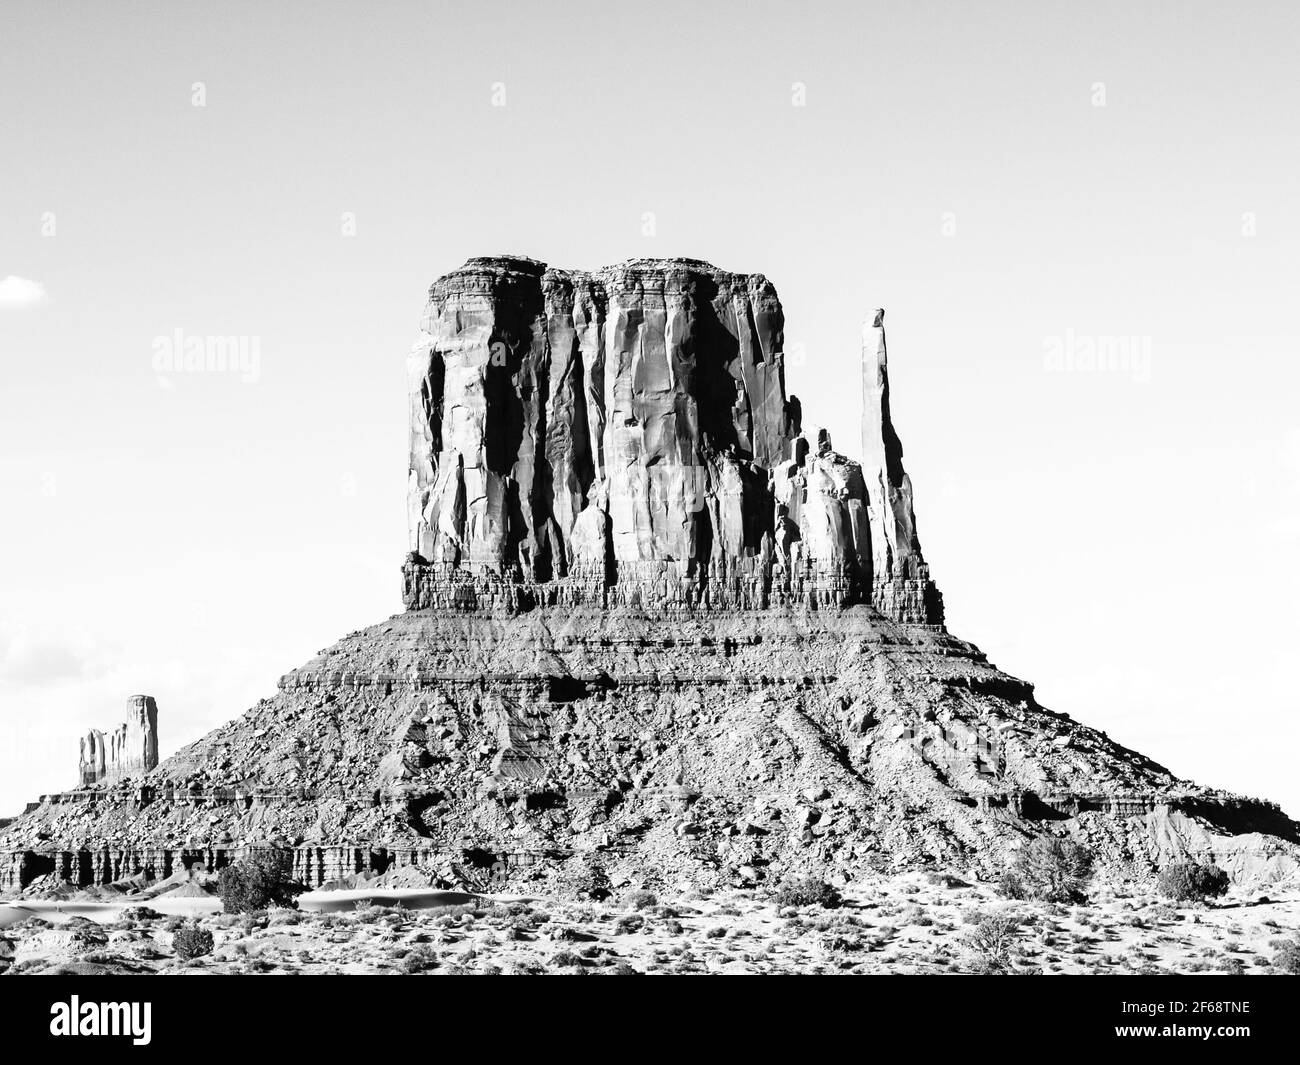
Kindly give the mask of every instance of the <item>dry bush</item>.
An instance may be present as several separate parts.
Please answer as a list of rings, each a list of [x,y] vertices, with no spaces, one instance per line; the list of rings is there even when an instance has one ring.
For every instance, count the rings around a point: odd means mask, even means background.
[[[1090,851],[1078,843],[1042,835],[1022,849],[1011,864],[1004,870],[999,880],[998,889],[1005,897],[1054,903],[1081,902],[1086,899],[1086,889],[1093,875],[1094,860]]]
[[[256,850],[233,865],[223,868],[219,873],[218,892],[226,913],[249,913],[264,910],[270,906],[296,907],[295,897],[304,891],[303,887],[293,882],[291,875],[292,854],[287,850],[272,847]]]
[[[575,953],[570,951],[561,951],[553,955],[549,962],[550,968],[557,968],[580,967],[583,963],[581,957]]]
[[[212,932],[201,928],[196,923],[178,928],[173,934],[173,949],[178,958],[191,959],[211,954],[214,948],[214,938]]]
[[[658,899],[652,892],[641,890],[634,890],[624,896],[623,902],[626,907],[633,910],[644,910],[658,905]]]
[[[814,878],[803,878],[784,881],[772,897],[778,909],[819,905],[826,908],[835,908],[842,904],[842,898],[838,890],[824,881]]]
[[[1156,885],[1160,894],[1177,901],[1188,902],[1202,901],[1208,898],[1217,898],[1227,893],[1230,883],[1229,874],[1216,866],[1190,862],[1179,862],[1165,867],[1159,874]]]
[[[1013,915],[1002,913],[991,913],[982,916],[964,938],[963,943],[970,955],[972,972],[980,974],[1005,974],[1011,971],[1011,949],[1016,940],[1019,922]]]
[[[1277,948],[1273,961],[1274,966],[1286,974],[1300,975],[1300,938],[1294,938],[1290,940],[1284,940]]]
[[[438,965],[436,954],[428,947],[418,946],[405,955],[401,960],[399,967],[403,973],[412,974],[424,972],[434,968]]]

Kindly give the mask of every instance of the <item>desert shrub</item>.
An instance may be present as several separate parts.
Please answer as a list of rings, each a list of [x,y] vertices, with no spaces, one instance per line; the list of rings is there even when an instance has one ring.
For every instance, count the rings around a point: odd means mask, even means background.
[[[1168,865],[1159,873],[1156,886],[1160,894],[1177,901],[1187,902],[1220,897],[1228,891],[1230,881],[1227,872],[1213,865],[1206,865],[1194,862],[1181,862]]]
[[[640,889],[627,893],[623,901],[628,908],[634,910],[643,910],[658,905],[658,898],[651,892]]]
[[[1161,904],[1150,907],[1146,912],[1147,917],[1154,925],[1172,923],[1178,921],[1179,917],[1176,911],[1171,907],[1165,904]]]
[[[1013,866],[1005,867],[1000,873],[996,882],[996,889],[1000,895],[1008,899],[1017,900],[1023,900],[1028,897],[1027,890],[1022,878]]]
[[[822,943],[823,949],[832,953],[856,952],[863,949],[863,940],[859,937],[840,934],[832,934],[824,937]]]
[[[502,974],[509,976],[541,975],[545,973],[545,967],[535,961],[525,960],[506,961],[502,968]]]
[[[613,895],[608,874],[602,862],[589,856],[580,856],[569,861],[560,871],[554,885],[556,895],[562,899],[603,901]]]
[[[119,959],[111,951],[103,950],[94,950],[81,955],[79,960],[83,962],[104,965],[113,963]]]
[[[898,923],[904,925],[915,925],[921,922],[926,913],[925,909],[921,906],[913,903],[909,903],[898,914]],[[932,923],[931,920],[926,923]]]
[[[214,948],[214,938],[211,932],[195,924],[178,928],[173,935],[173,948],[177,956],[184,959],[191,959],[211,954]]]
[[[1277,948],[1273,961],[1275,967],[1285,973],[1295,975],[1300,975],[1300,938],[1294,938],[1289,940],[1284,940]]]
[[[620,917],[615,923],[614,928],[615,933],[620,934],[636,933],[644,923],[644,919],[640,916],[635,914],[631,914]]]
[[[1093,875],[1094,859],[1088,848],[1072,841],[1042,835],[1020,851],[999,878],[998,889],[1005,897],[1055,903],[1085,901],[1086,889]]]
[[[287,851],[276,848],[256,850],[236,863],[221,870],[218,883],[218,892],[226,913],[251,913],[275,905],[296,908],[295,897],[305,889],[291,880],[291,855]]]
[[[590,942],[596,937],[573,927],[560,927],[555,929],[550,933],[552,940],[566,942]],[[634,929],[623,929],[626,931]]]
[[[407,953],[400,961],[400,970],[409,975],[424,972],[437,966],[438,962],[436,955],[430,948],[419,946]]]
[[[1011,971],[1011,948],[1015,941],[1019,923],[1012,915],[1001,913],[992,913],[981,916],[964,938],[963,943],[970,956],[970,970],[979,974],[1004,974]]]
[[[779,909],[817,905],[827,908],[835,908],[842,904],[842,896],[832,885],[815,878],[803,878],[784,881],[773,896],[775,903]]]
[[[559,951],[550,960],[550,967],[555,968],[574,967],[582,965],[582,960],[576,953],[569,951]]]

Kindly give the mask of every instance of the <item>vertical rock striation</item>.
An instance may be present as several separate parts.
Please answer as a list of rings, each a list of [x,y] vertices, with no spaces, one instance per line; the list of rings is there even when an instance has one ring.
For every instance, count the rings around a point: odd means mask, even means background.
[[[158,765],[157,706],[153,696],[137,695],[128,698],[127,719],[106,736],[101,730],[91,730],[80,740],[79,785],[85,787],[102,782],[111,783],[124,778],[143,775]]]
[[[79,775],[79,786],[84,787],[92,785],[104,779],[106,774],[106,764],[104,735],[101,731],[92,729],[80,740]]]
[[[929,577],[916,531],[911,480],[902,466],[903,447],[892,422],[883,309],[877,309],[863,325],[862,369],[863,392],[862,455],[871,524],[873,575],[872,601],[887,615],[904,619],[942,617],[942,597]]]
[[[410,366],[410,554],[404,569],[406,612],[347,636],[280,680],[278,693],[157,765],[157,704],[134,696],[124,725],[82,739],[79,791],[47,796],[0,831],[0,890],[31,889],[45,878],[85,886],[197,867],[212,872],[267,840],[294,839],[294,874],[310,884],[417,862],[438,877],[482,892],[487,868],[533,895],[540,881],[608,864],[612,882],[731,885],[933,867],[996,873],[1026,838],[1047,834],[1087,839],[1110,876],[1145,876],[1173,860],[1216,860],[1241,883],[1294,875],[1300,828],[1273,805],[1199,788],[1102,734],[1038,704],[1033,689],[942,628],[942,602],[922,558],[901,444],[892,422],[882,311],[864,325],[862,462],[836,452],[828,433],[803,434],[797,401],[784,392],[782,308],[769,281],[691,260],[635,260],[588,274],[556,270],[529,259],[475,259],[434,284]]]
[[[910,517],[910,485],[895,478],[885,458],[900,453],[885,404],[878,406],[882,437],[865,477],[862,466],[801,434],[798,401],[784,392],[782,306],[771,283],[761,275],[735,275],[694,259],[633,260],[591,273],[561,271],[524,258],[478,258],[434,283],[409,364],[411,440],[408,498],[411,545],[404,571],[404,601],[409,609],[518,610],[537,605],[592,603],[655,610],[746,609],[796,603],[833,606],[869,601],[899,620],[942,624],[942,610],[911,531],[899,551],[899,515]]]

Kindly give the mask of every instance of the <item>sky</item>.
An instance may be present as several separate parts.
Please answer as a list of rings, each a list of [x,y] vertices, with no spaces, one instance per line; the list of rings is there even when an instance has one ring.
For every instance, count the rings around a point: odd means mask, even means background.
[[[118,723],[131,693],[157,696],[163,756],[274,693],[276,679],[340,637],[398,611],[405,548],[405,362],[429,283],[473,255],[515,253],[583,270],[638,256],[689,256],[772,278],[785,304],[788,388],[845,452],[858,450],[860,321],[876,306],[887,308],[893,412],[915,489],[919,534],[955,632],[1037,687],[1037,698],[1200,782],[1274,800],[1299,815],[1295,602],[1300,601],[1299,198],[1293,193],[1300,160],[1300,7],[1286,3],[656,3],[6,3],[0,30],[0,815],[75,782],[78,735]],[[233,370],[185,371],[168,358],[187,338],[232,337]]]

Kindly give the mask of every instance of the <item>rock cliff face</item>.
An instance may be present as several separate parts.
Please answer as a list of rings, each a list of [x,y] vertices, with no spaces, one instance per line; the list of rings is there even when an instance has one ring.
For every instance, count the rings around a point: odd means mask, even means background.
[[[87,787],[103,782],[111,783],[128,777],[141,776],[158,765],[157,706],[153,696],[135,695],[128,700],[127,719],[106,736],[101,730],[90,730],[80,741],[78,782],[81,787]]]
[[[1102,734],[1038,704],[1032,685],[1005,674],[942,626],[942,604],[922,557],[900,442],[892,423],[882,311],[870,316],[863,329],[863,462],[801,432],[798,401],[784,393],[781,305],[764,277],[730,274],[694,260],[635,260],[586,275],[521,258],[475,259],[434,284],[411,365],[410,534],[402,613],[344,638],[280,680],[279,692],[137,778],[49,797],[0,831],[0,892],[52,879],[87,885],[196,864],[211,870],[267,839],[294,847],[296,871],[309,883],[411,863],[479,888],[488,872],[517,884],[599,866],[617,883],[745,883],[808,874],[854,879],[898,868],[936,866],[993,875],[1025,838],[1047,833],[1086,841],[1108,876],[1142,879],[1172,859],[1214,860],[1244,884],[1297,875],[1300,831],[1275,805],[1201,788]],[[120,739],[83,741],[82,784],[97,784],[156,760],[156,706],[141,696]]]
[[[882,335],[864,382],[870,404],[863,437],[874,433],[866,467],[801,434],[799,402],[784,391],[782,308],[772,285],[762,275],[737,275],[695,260],[633,260],[592,273],[567,272],[524,258],[475,259],[433,284],[420,335],[410,358],[411,436],[409,500],[411,552],[404,570],[407,608],[522,609],[537,605],[632,605],[651,610],[761,609],[777,605],[870,603],[897,620],[941,625],[943,609],[920,552],[897,435],[889,418]]]
[[[863,389],[862,462],[866,480],[868,506],[872,516],[873,603],[892,617],[906,619],[942,617],[941,601],[922,558],[913,508],[911,481],[902,466],[903,449],[891,419],[883,308],[877,310],[863,325],[862,369]]]
[[[104,750],[104,735],[102,731],[91,729],[80,739],[79,770],[78,778],[80,787],[87,787],[104,780],[106,773],[106,760]]]

